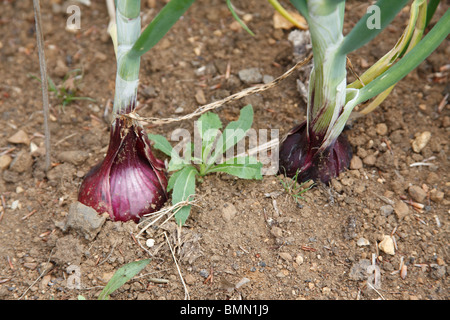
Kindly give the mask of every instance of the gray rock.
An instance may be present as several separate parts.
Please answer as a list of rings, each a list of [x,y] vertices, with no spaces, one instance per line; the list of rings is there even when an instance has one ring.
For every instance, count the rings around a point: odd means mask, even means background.
[[[446,274],[446,267],[444,266],[433,266],[431,271],[430,273],[430,277],[437,280],[440,279],[444,278]]]
[[[274,77],[270,75],[264,75],[263,78],[263,83],[266,84],[272,82],[274,79]]]
[[[263,77],[258,68],[247,68],[249,69],[244,69],[239,71],[238,75],[241,81],[242,81],[247,84],[252,84],[261,83],[263,79]]]
[[[384,216],[388,216],[393,213],[394,209],[391,205],[385,205],[380,207],[381,214]]]
[[[209,276],[209,272],[207,270],[203,269],[202,270],[201,269],[199,273],[203,278],[207,278]]]
[[[79,202],[76,202],[71,204],[67,218],[63,230],[64,231],[71,229],[75,231],[86,239],[88,240],[92,240],[96,237],[104,223],[107,218],[103,215],[99,215],[94,209],[83,204]]]

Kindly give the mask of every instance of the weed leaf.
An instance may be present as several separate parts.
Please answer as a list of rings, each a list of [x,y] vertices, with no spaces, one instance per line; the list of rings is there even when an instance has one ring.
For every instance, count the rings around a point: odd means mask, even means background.
[[[244,179],[262,179],[262,175],[261,171],[262,167],[262,163],[258,162],[255,158],[246,156],[248,157],[236,157],[232,159],[228,160],[224,163],[216,165],[208,170],[208,173],[213,172],[223,172]]]
[[[168,140],[163,136],[161,135],[152,134],[148,134],[148,138],[152,141],[154,142],[154,148],[155,148],[161,151],[165,154],[171,157],[173,148],[172,147]]]
[[[218,140],[217,144],[212,157],[208,160],[208,165],[210,165],[216,161],[218,157],[230,148],[234,147],[240,140],[244,138],[248,130],[251,128],[253,120],[253,109],[251,105],[247,105],[241,109],[239,118],[235,121],[231,122],[226,126],[222,135]]]
[[[99,295],[98,300],[108,300],[111,293],[112,293],[141,271],[150,261],[152,259],[141,260],[132,262],[125,265],[118,269]]]
[[[212,112],[209,112],[202,115],[196,123],[196,126],[202,140],[201,144],[202,152],[202,161],[206,162],[208,156],[212,148],[221,128],[222,128],[222,124],[220,119],[218,115]]]
[[[190,165],[186,166],[177,174],[176,179],[173,184],[172,201],[172,206],[179,202],[187,200],[190,196],[195,194],[195,183],[198,172],[196,168]],[[190,212],[191,206],[190,205],[182,207],[175,215],[176,223],[183,226],[188,217]]]
[[[179,175],[181,174],[182,170],[178,170],[180,171],[176,171],[170,176],[168,181],[167,192],[170,192],[173,188],[176,181],[177,180]]]

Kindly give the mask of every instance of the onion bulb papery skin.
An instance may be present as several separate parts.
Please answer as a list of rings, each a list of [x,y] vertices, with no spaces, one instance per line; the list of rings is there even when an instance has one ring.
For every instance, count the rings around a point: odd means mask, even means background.
[[[286,137],[280,144],[279,157],[279,172],[291,178],[297,176],[298,182],[304,182],[308,180],[320,181],[328,185],[331,179],[336,177],[349,166],[352,156],[352,149],[346,137],[342,134],[327,148],[322,152],[318,151],[323,141],[323,137],[316,135],[311,129],[307,135],[307,126],[305,121],[291,130]]]
[[[127,221],[131,220],[138,222],[142,216],[159,210],[167,200],[167,178],[164,163],[153,155],[148,137],[140,124],[120,115],[114,121],[111,127],[110,142],[107,153],[103,161],[92,169],[86,176],[79,190],[78,201],[93,208],[99,213],[107,212],[113,221]]]

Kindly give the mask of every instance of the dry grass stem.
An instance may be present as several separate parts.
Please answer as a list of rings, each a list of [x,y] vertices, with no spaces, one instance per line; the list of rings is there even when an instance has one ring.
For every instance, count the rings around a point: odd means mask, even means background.
[[[191,119],[201,115],[207,112],[218,108],[230,102],[236,101],[241,99],[252,94],[259,93],[274,87],[282,81],[288,77],[296,70],[306,65],[312,58],[312,54],[306,58],[299,62],[285,73],[279,77],[272,81],[266,84],[262,84],[251,87],[243,90],[235,94],[229,96],[221,100],[205,105],[201,106],[191,113],[180,117],[174,118],[166,118],[144,117],[140,116],[134,112],[122,116],[142,122],[155,125],[162,125]]]
[[[175,256],[171,245],[166,232],[164,232],[164,235],[168,244],[170,250],[174,261],[178,272],[183,286],[185,291],[185,300],[190,300],[190,298],[188,290],[184,280],[179,266],[177,260]]]

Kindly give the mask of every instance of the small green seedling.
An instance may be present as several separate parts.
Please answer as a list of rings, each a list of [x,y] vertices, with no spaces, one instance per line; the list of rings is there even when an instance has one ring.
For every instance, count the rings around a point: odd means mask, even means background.
[[[299,204],[299,200],[305,200],[302,195],[303,194],[309,190],[314,186],[314,184],[312,180],[308,180],[304,182],[300,182],[299,183],[298,178],[300,171],[301,170],[297,170],[296,174],[291,178],[286,180],[282,178],[280,178],[280,182],[282,185],[286,193],[292,197],[296,202],[298,204]]]
[[[172,205],[188,200],[191,196],[195,195],[195,189],[196,181],[209,173],[220,172],[226,173],[244,179],[262,179],[262,163],[257,161],[254,157],[245,155],[240,155],[224,158],[224,154],[228,154],[228,151],[235,147],[246,135],[252,125],[253,119],[253,110],[250,104],[241,109],[238,120],[231,122],[227,125],[222,133],[222,123],[217,114],[210,112],[203,114],[196,123],[196,128],[201,138],[201,152],[195,152],[193,157],[192,152],[196,147],[192,144],[187,145],[183,158],[177,153],[165,137],[158,135],[149,134],[149,139],[154,142],[154,147],[171,157],[168,167],[168,171],[174,172],[169,178],[167,190],[168,192],[172,191]],[[178,224],[183,225],[186,221],[190,213],[191,205],[183,206],[174,216]]]
[[[80,69],[75,69],[68,72],[64,77],[62,82],[58,87],[55,83],[49,76],[48,79],[48,87],[49,91],[53,93],[57,100],[61,102],[63,108],[71,103],[76,100],[85,100],[95,102],[95,100],[89,97],[81,97],[77,96],[77,92],[79,88],[79,83],[82,78],[82,73]],[[41,82],[41,79],[33,75],[29,75],[33,78]]]

